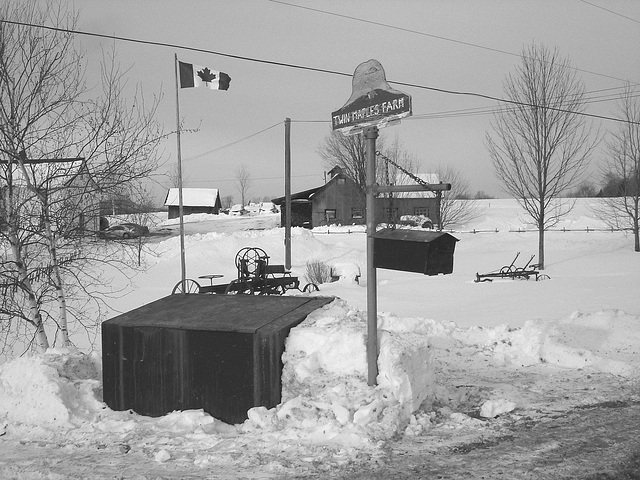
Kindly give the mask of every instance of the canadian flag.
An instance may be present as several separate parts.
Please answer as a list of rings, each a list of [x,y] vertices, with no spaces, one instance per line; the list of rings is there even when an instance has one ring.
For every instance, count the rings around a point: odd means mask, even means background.
[[[211,70],[207,67],[181,62],[179,62],[179,79],[181,88],[204,87],[214,90],[228,90],[231,79],[229,75],[223,72]]]

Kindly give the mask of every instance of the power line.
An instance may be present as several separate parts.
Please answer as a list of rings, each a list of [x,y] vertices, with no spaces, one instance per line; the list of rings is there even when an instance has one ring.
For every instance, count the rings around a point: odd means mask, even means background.
[[[494,114],[497,108],[488,106],[486,107],[479,107],[464,109],[452,110],[413,115],[412,117],[408,117],[406,120],[434,119],[458,117],[484,115]],[[608,94],[610,95],[596,96],[589,97],[585,100],[585,104],[591,104],[611,101],[620,98],[620,94]],[[640,97],[640,93],[634,95],[630,95],[629,98],[636,98]],[[594,93],[603,90],[599,90],[586,93]]]
[[[415,114],[410,117],[405,118],[406,121],[427,120],[472,116],[487,115],[496,113],[496,107],[490,106],[483,106],[470,108],[432,112],[420,114]],[[590,104],[604,102],[614,100],[620,98],[620,93],[613,93],[605,95],[587,97],[584,104]],[[330,120],[291,120],[295,123],[330,123]],[[615,90],[618,90],[625,87],[613,87],[611,88],[601,89],[585,92],[586,94],[590,94]],[[640,93],[629,96],[629,98],[636,98],[640,97]]]
[[[256,136],[273,128],[280,125],[282,122],[277,123],[257,132],[246,136],[242,138],[227,144],[199,154],[187,158],[183,161],[189,161],[197,159],[207,155],[229,147],[242,142]]]
[[[226,53],[205,49],[164,42],[153,41],[137,39],[113,35],[109,35],[92,32],[40,25],[8,20],[4,19],[0,19],[0,23],[4,23],[51,30],[61,32],[107,39],[156,46],[172,48],[214,55],[241,60],[259,63],[298,69],[351,77],[351,74],[319,68],[255,58]]]
[[[629,20],[636,23],[640,23],[640,21],[625,15],[619,13],[614,11],[598,5],[585,0],[578,0],[581,1],[581,2],[602,10],[606,11],[612,14]]]
[[[297,8],[346,19],[387,28],[436,39],[475,48],[516,57],[522,56],[516,53],[470,42],[464,41],[411,29],[401,27],[384,23],[329,11],[290,3],[280,0],[267,0],[273,3],[277,3],[285,6]],[[574,70],[619,81],[624,81],[626,80],[600,73],[573,67],[569,67]]]
[[[520,106],[536,108],[542,108],[563,113],[578,115],[607,120],[638,125],[640,125],[640,122],[635,122],[608,116],[588,113],[584,112],[578,112],[562,108],[560,108],[544,105],[537,105],[526,102],[505,99],[489,95],[472,92],[456,91],[432,87],[428,87],[410,83],[395,81],[397,82],[389,82],[403,86],[429,90],[447,94],[463,96],[472,96],[509,104]]]
[[[4,23],[51,30],[60,32],[104,38],[114,40],[180,49],[254,62],[323,73],[348,77],[352,77],[352,74],[325,69],[255,58],[225,53],[204,49],[162,42],[135,39],[131,38],[55,27],[1,19],[0,23]],[[625,123],[639,125],[640,123],[607,116],[573,111],[546,106],[536,105],[473,92],[457,91],[405,82],[388,80],[388,82],[398,85],[452,95],[476,97],[514,105],[543,108],[560,112]]]
[[[252,176],[251,179],[254,180],[281,180],[283,176],[263,177],[256,177]],[[292,178],[301,178],[314,177],[321,176],[321,174],[305,174],[303,175],[292,175],[291,179]],[[188,183],[197,184],[208,184],[212,183],[212,180],[197,180],[193,181],[188,179]],[[238,180],[234,178],[227,178],[225,179],[215,179],[215,182],[234,182]]]

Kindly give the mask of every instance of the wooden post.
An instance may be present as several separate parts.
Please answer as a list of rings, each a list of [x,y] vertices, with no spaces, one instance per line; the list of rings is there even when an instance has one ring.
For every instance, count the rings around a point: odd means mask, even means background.
[[[376,179],[375,163],[376,141],[379,129],[375,126],[364,128],[364,134],[366,150],[366,215],[367,249],[367,341],[368,383],[371,387],[377,384],[378,367],[377,362],[378,357],[377,320],[377,275],[374,258],[374,236],[376,232],[375,203],[374,190]]]
[[[285,246],[285,268],[290,271],[291,265],[291,163],[290,140],[290,129],[291,119],[286,117],[285,122],[285,236],[284,240]]]

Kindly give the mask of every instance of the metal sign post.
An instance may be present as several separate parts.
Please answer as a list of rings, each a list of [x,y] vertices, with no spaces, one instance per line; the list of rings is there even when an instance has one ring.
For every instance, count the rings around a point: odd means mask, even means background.
[[[376,232],[375,205],[374,189],[376,180],[376,171],[375,167],[376,155],[376,140],[378,136],[378,129],[375,125],[365,128],[364,132],[366,151],[366,227],[367,243],[366,247],[367,269],[367,341],[366,345],[368,369],[368,385],[375,385],[378,373],[377,360],[378,356],[377,321],[377,272],[374,259],[374,236]]]
[[[373,59],[359,65],[355,70],[352,81],[352,94],[343,107],[332,113],[332,128],[346,135],[364,134],[366,149],[365,155],[366,165],[366,216],[367,238],[367,339],[368,385],[376,385],[378,372],[377,297],[377,275],[374,256],[374,244],[377,225],[375,216],[376,172],[376,142],[379,128],[398,123],[400,119],[411,115],[411,97],[394,89],[387,83],[383,67],[378,61]]]

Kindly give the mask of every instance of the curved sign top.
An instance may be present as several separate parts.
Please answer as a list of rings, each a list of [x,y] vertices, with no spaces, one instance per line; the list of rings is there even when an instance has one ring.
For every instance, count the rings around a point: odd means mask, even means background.
[[[349,99],[342,108],[332,113],[332,129],[340,131],[344,134],[355,134],[370,126],[384,127],[412,114],[410,96],[392,88],[386,80],[384,69],[377,60],[372,59],[359,65],[355,70],[352,81],[352,93]]]

